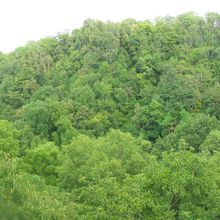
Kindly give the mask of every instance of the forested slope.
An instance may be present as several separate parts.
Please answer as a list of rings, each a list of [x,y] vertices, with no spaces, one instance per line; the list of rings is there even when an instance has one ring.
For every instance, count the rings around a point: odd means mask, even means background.
[[[185,220],[189,219],[214,220],[220,219],[220,29],[213,26],[215,19],[220,18],[219,14],[209,13],[203,19],[191,13],[187,13],[176,17],[158,18],[154,23],[149,21],[138,22],[132,19],[116,23],[86,20],[81,28],[75,30],[70,34],[61,34],[57,37],[46,38],[36,42],[31,42],[9,54],[0,53],[0,219],[12,220],[51,219],[61,220],[68,219],[114,219]]]

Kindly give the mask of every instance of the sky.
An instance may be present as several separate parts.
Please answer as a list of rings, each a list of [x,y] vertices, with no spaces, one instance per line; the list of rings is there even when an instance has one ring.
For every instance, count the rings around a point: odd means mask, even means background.
[[[153,19],[159,16],[167,16],[165,15],[175,16],[189,11],[193,11],[199,15],[203,15],[207,12],[220,12],[220,4],[219,0],[78,0],[0,0],[0,51],[7,53],[12,51],[16,48],[24,45],[29,41],[38,40],[45,37],[51,36],[55,36],[59,33],[70,31],[83,25],[83,21],[88,18],[105,21],[109,20],[115,22],[121,21],[128,18],[133,18],[137,20],[142,20]]]

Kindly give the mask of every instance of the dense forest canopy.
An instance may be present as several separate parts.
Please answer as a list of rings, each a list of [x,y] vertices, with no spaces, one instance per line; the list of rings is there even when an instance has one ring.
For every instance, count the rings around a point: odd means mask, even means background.
[[[58,220],[73,219],[114,219],[185,220],[199,219],[203,220],[220,219],[220,29],[213,24],[220,15],[215,13],[208,13],[204,18],[191,13],[186,13],[176,17],[157,18],[155,22],[145,21],[139,22],[129,18],[119,23],[104,22],[88,19],[81,28],[75,30],[70,34],[61,34],[56,37],[45,38],[37,42],[31,42],[9,54],[0,53],[0,215],[0,219],[9,220],[54,219]]]

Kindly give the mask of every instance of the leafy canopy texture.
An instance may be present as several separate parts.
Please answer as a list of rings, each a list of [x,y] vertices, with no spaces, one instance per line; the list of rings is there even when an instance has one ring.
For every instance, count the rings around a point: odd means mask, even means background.
[[[220,29],[212,24],[220,18],[218,13],[208,13],[203,17],[199,17],[192,13],[186,13],[176,17],[157,18],[154,22],[146,21],[141,22],[129,19],[116,23],[87,19],[81,28],[53,37],[42,39],[37,42],[31,42],[9,54],[0,54],[0,220],[123,220],[220,220],[220,64]]]

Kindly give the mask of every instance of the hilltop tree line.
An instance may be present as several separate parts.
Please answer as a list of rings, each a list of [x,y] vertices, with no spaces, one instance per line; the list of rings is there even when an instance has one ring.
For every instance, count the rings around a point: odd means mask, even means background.
[[[193,219],[210,220],[220,219],[220,28],[216,28],[213,24],[216,18],[220,19],[220,14],[208,13],[204,18],[191,13],[186,13],[179,16],[158,18],[153,22],[128,19],[119,23],[105,22],[87,19],[81,28],[56,36],[29,43],[8,54],[0,53],[0,220],[42,220],[89,219],[114,220],[118,219],[181,220]]]

